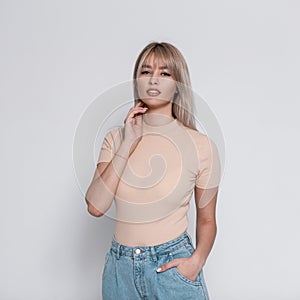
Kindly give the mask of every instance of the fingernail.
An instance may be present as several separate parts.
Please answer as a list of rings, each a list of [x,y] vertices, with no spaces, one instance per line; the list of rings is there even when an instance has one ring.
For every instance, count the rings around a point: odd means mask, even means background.
[[[162,270],[160,266],[159,268],[156,269],[157,272],[160,272]]]
[[[145,107],[142,109],[146,110],[149,108]]]

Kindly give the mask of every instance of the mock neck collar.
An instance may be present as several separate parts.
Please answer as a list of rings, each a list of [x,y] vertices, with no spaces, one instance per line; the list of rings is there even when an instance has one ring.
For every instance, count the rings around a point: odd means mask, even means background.
[[[146,132],[166,132],[174,128],[175,128],[176,124],[177,124],[177,120],[172,117],[161,114],[152,113],[150,114],[144,114],[143,117],[143,130]]]

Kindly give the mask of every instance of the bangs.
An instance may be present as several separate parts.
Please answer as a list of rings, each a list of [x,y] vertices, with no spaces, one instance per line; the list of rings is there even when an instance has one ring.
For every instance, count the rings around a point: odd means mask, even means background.
[[[175,68],[175,63],[174,58],[170,56],[170,52],[168,52],[165,48],[157,46],[144,53],[143,57],[141,58],[140,63],[138,67],[138,72],[140,72],[143,65],[148,65],[151,57],[154,56],[153,64],[154,62],[154,69],[157,65],[158,67],[162,66],[167,67],[170,72],[174,72]]]
[[[133,77],[134,81],[133,80],[134,103],[137,104],[140,99],[138,88],[138,80],[136,80],[142,72],[142,67],[148,65],[153,56],[153,60],[154,68],[161,67],[166,67],[169,71],[171,73],[172,79],[176,81],[177,89],[177,95],[174,97],[172,107],[172,113],[173,117],[178,119],[184,125],[190,128],[197,130],[193,113],[194,106],[194,102],[193,94],[190,88],[191,86],[190,78],[187,65],[185,60],[181,53],[177,48],[170,44],[165,42],[151,42],[141,51],[134,65]]]

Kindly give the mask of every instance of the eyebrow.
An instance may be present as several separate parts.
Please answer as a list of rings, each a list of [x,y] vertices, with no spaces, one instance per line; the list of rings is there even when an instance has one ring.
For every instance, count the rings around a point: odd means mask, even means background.
[[[152,67],[150,65],[144,64],[143,63],[142,68],[148,68],[152,69]],[[159,69],[168,69],[168,67],[166,66],[163,66],[159,67]]]

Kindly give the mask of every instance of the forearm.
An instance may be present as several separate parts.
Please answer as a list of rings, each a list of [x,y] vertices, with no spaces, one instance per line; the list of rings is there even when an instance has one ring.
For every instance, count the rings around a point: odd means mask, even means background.
[[[103,172],[93,180],[86,193],[86,201],[88,205],[92,205],[92,210],[93,212],[95,207],[96,211],[100,212],[103,214],[108,210],[111,205],[115,195],[120,179],[120,178],[123,173],[127,163],[128,158],[130,154],[130,150],[131,146],[127,143],[122,143],[114,156]]]
[[[193,255],[196,260],[201,267],[204,266],[205,263],[213,246],[215,239],[217,231],[217,229],[216,222],[212,220],[213,221],[202,221],[198,218],[197,217],[196,236],[196,247],[195,251]]]

